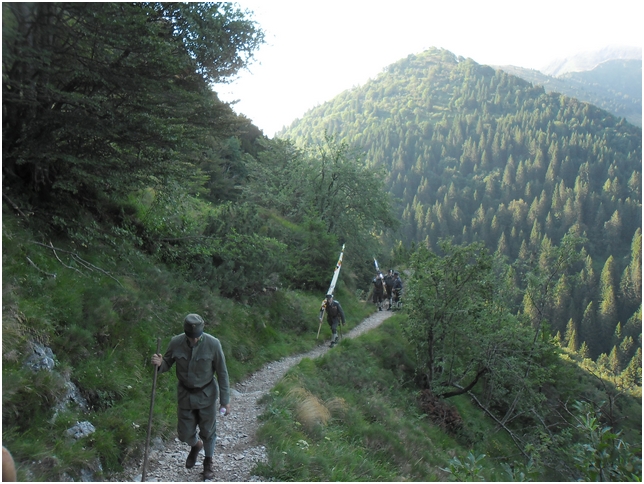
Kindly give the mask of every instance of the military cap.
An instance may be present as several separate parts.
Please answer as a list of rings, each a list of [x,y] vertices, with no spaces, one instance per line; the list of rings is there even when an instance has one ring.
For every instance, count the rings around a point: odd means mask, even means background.
[[[197,314],[188,314],[184,321],[184,331],[187,336],[191,338],[196,338],[200,337],[203,333],[204,329],[204,321],[202,317]]]

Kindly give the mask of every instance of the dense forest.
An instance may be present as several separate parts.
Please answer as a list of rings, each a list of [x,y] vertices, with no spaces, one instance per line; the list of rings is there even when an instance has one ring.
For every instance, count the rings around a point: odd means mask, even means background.
[[[431,480],[467,471],[453,453],[481,451],[495,456],[485,472],[490,479],[500,476],[497,463],[508,464],[510,478],[585,479],[641,479],[641,430],[628,424],[641,419],[641,130],[597,108],[436,48],[400,61],[376,79],[316,108],[273,140],[216,96],[210,86],[229,79],[251,62],[265,35],[250,13],[230,3],[3,3],[3,293],[2,370],[3,444],[10,448],[24,480],[91,480],[119,470],[142,453],[149,400],[150,358],[158,336],[168,342],[188,312],[199,312],[222,343],[232,383],[239,381],[268,362],[324,344],[315,338],[319,306],[342,244],[347,244],[337,290],[351,328],[375,309],[367,300],[375,259],[405,271],[404,306],[390,326],[360,342],[345,341],[329,353],[342,354],[342,379],[332,358],[304,363],[284,385],[306,380],[307,392],[272,392],[264,435],[272,456],[261,473],[279,480],[333,480],[335,465],[311,467],[297,460],[304,438],[317,443],[315,458],[328,459],[345,447],[344,458],[357,460],[341,470],[345,480]],[[343,401],[338,416],[304,434],[288,398],[320,391],[319,401]],[[158,386],[154,433],[173,439],[176,420],[175,380],[162,377]],[[445,438],[442,452],[434,446],[448,415],[456,415],[460,433]],[[96,433],[73,440],[68,435],[78,421],[91,421]],[[401,413],[384,412],[393,400],[405,403]]]
[[[589,104],[555,93],[548,93],[524,80],[435,48],[389,66],[378,78],[351,90],[310,111],[280,135],[308,144],[330,133],[351,144],[364,147],[369,165],[375,171],[383,171],[386,188],[398,201],[398,215],[402,223],[400,239],[405,246],[415,241],[436,249],[439,239],[450,236],[456,243],[482,242],[492,251],[518,264],[538,257],[545,247],[558,244],[567,232],[588,237],[584,249],[585,260],[571,277],[561,276],[554,288],[556,299],[548,310],[553,333],[558,333],[562,341],[594,359],[619,354],[621,368],[625,368],[641,344],[641,188],[641,130]]]
[[[551,76],[532,69],[526,69],[513,66],[499,66],[498,68],[532,83],[544,86],[547,92],[558,92],[599,107],[638,126],[642,127],[642,59],[616,59],[605,61],[590,71],[574,72],[567,72],[556,77]]]

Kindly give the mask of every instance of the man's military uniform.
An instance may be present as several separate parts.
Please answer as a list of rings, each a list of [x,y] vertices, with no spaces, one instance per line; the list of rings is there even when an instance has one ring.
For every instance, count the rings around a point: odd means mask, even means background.
[[[392,302],[393,280],[394,280],[393,271],[394,270],[390,269],[387,274],[384,278],[386,291],[386,297],[389,301],[389,308],[387,309],[391,310]]]
[[[202,446],[205,453],[204,469],[206,470],[206,460],[211,465],[216,439],[216,418],[219,406],[215,403],[219,397],[220,406],[227,406],[230,401],[229,379],[224,354],[219,339],[203,332],[204,321],[199,315],[189,314],[184,321],[184,333],[173,337],[164,355],[158,371],[162,373],[167,371],[176,363],[178,406],[178,438],[192,447],[186,467],[192,467]],[[200,339],[193,347],[188,337]],[[199,440],[201,436],[203,445]],[[216,373],[217,379],[213,378]]]
[[[396,270],[394,273],[393,290],[392,288],[393,296],[393,300],[394,304],[398,303],[401,297],[403,289],[403,285],[402,281],[399,276],[399,274]]]
[[[339,301],[333,301],[333,294],[328,294],[322,303],[319,316],[319,320],[321,321],[325,310],[327,314],[327,321],[331,328],[332,334],[332,340],[330,346],[332,347],[337,343],[338,339],[337,328],[340,321],[343,326],[345,325],[345,315]]]
[[[372,283],[374,286],[373,297],[373,301],[378,307],[379,311],[382,311],[382,304],[384,297],[384,289],[385,284],[381,273],[378,271],[375,278],[373,279]]]

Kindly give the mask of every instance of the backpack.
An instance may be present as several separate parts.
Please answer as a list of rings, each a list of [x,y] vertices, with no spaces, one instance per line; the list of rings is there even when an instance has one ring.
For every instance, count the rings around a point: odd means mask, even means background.
[[[335,300],[331,303],[331,305],[326,308],[328,314],[333,318],[339,315],[339,308],[340,304],[339,301]]]

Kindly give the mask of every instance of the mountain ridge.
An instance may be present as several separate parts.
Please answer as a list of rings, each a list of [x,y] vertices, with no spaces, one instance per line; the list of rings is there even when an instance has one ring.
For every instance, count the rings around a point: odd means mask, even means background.
[[[631,123],[641,127],[642,123],[642,61],[637,59],[611,59],[603,62],[593,69],[579,72],[569,72],[556,77],[549,75],[537,70],[508,65],[494,67],[519,77],[534,84],[543,86],[547,92],[557,92],[597,106],[608,111],[617,116],[626,118]]]
[[[592,70],[604,62],[611,60],[622,59],[637,59],[642,60],[642,48],[633,46],[610,45],[600,49],[581,52],[564,58],[556,59],[545,65],[539,70],[543,73],[550,76],[557,77],[570,72],[579,72]]]

